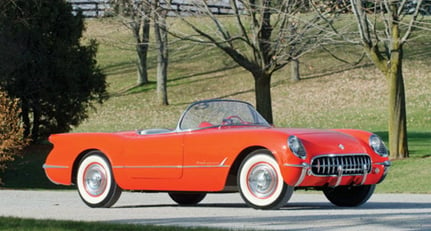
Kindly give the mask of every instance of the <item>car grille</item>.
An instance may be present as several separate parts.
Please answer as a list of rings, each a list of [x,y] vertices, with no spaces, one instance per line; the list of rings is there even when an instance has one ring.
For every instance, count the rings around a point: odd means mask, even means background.
[[[319,176],[335,176],[339,175],[339,171],[341,170],[343,175],[364,175],[364,168],[368,174],[371,170],[371,158],[367,155],[360,154],[358,155],[327,155],[315,157],[312,161],[311,169],[313,174]]]

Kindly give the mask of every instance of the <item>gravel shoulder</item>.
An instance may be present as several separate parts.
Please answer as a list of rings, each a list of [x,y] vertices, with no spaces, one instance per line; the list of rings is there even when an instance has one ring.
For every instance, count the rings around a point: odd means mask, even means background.
[[[262,230],[399,230],[431,230],[431,194],[374,194],[370,200],[361,207],[351,208],[334,207],[321,193],[307,193],[295,192],[287,205],[280,210],[268,211],[257,210],[247,207],[237,193],[231,194],[209,194],[198,206],[183,207],[175,204],[166,193],[140,193],[124,192],[115,206],[108,209],[93,209],[86,206],[80,199],[76,190],[52,190],[48,191],[32,190],[0,190],[0,216],[9,216],[25,218],[85,221],[99,221],[117,223],[150,224],[159,225],[220,227],[229,229]]]

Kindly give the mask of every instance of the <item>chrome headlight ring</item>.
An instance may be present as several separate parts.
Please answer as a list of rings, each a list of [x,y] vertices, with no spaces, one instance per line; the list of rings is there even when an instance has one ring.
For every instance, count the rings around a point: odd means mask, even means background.
[[[288,141],[288,145],[293,154],[298,157],[302,159],[305,159],[306,157],[306,151],[304,146],[300,139],[296,136],[292,135],[293,136],[289,136]]]
[[[374,134],[372,134],[369,139],[369,144],[371,148],[372,148],[374,152],[383,157],[388,157],[389,155],[388,149],[386,147],[384,143],[380,137]]]

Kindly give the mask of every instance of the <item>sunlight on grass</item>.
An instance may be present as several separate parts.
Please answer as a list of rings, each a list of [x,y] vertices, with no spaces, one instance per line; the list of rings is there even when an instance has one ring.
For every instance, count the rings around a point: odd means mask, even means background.
[[[427,157],[419,158],[409,158],[409,159],[393,161],[393,162],[388,175],[386,179],[376,188],[378,193],[431,193],[431,188],[429,183],[429,179],[431,162],[431,157]]]

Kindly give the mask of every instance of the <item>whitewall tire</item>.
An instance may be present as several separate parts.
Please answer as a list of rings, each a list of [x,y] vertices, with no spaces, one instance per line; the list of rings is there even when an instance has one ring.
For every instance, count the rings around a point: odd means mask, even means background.
[[[240,193],[245,202],[250,206],[257,209],[277,209],[285,205],[292,195],[294,187],[288,185],[284,182],[278,163],[268,150],[256,150],[246,157],[239,169],[237,180]]]
[[[111,165],[101,152],[97,151],[92,151],[84,156],[79,165],[76,180],[80,198],[90,207],[103,207],[107,208],[116,203],[120,196],[122,191],[117,185],[112,174]]]

